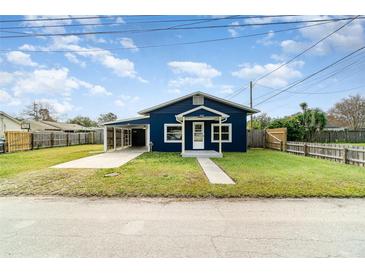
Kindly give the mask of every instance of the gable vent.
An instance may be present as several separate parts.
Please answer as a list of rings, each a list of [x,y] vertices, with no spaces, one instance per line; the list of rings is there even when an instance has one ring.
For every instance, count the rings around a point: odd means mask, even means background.
[[[195,95],[194,97],[193,95],[193,105],[204,105],[204,96],[199,95]]]

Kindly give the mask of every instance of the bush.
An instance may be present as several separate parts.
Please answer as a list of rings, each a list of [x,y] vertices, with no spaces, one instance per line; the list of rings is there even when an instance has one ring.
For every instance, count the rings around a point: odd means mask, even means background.
[[[305,129],[301,123],[300,117],[297,115],[293,116],[287,117],[276,119],[275,119],[269,124],[268,128],[287,128],[287,137],[288,141],[300,141],[304,140],[305,134]]]

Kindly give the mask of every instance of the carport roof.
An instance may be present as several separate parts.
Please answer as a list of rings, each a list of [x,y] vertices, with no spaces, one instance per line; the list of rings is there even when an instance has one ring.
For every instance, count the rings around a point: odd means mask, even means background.
[[[149,116],[136,116],[138,117],[133,117],[125,119],[122,119],[110,122],[104,123],[105,126],[112,126],[131,125],[142,125],[149,124],[150,122]]]

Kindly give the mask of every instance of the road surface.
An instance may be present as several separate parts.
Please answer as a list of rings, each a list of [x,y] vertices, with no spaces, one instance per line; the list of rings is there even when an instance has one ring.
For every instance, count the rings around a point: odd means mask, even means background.
[[[39,197],[1,197],[0,202],[0,257],[365,257],[365,199],[244,199],[222,200],[130,199],[102,199]]]

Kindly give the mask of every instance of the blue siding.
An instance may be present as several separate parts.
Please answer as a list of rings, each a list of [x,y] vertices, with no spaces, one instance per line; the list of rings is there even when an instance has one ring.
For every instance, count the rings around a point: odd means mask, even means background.
[[[164,123],[177,123],[175,116],[176,115],[189,110],[198,106],[192,104],[192,97],[189,98],[168,106],[155,110],[150,113],[150,139],[153,144],[153,150],[156,151],[177,152],[181,151],[181,143],[164,143]],[[226,114],[230,115],[226,122],[232,124],[232,143],[222,143],[222,151],[239,152],[245,152],[247,148],[246,125],[246,118],[247,114],[244,110],[215,101],[205,97],[204,100],[204,106],[208,107]],[[209,150],[218,150],[218,143],[211,143],[211,123],[218,123],[214,121],[204,121],[205,145],[204,149]],[[192,121],[187,121],[185,124],[185,149],[189,150],[192,149]],[[199,110],[193,114],[195,115],[200,114],[210,116],[213,114],[204,110]]]
[[[186,117],[193,116],[202,116],[207,117],[216,116],[218,115],[214,113],[204,109],[201,109],[197,110],[186,115],[185,115]]]

